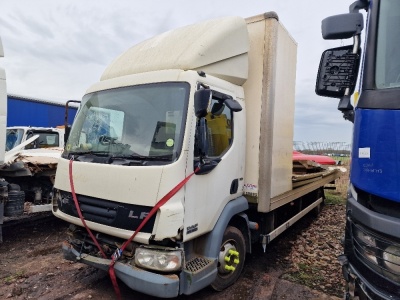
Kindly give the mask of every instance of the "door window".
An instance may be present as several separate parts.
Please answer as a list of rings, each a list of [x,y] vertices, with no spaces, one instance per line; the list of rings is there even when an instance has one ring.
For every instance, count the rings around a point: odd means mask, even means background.
[[[233,139],[233,115],[229,108],[225,105],[218,99],[212,99],[210,112],[206,116],[208,131],[207,129],[208,151],[208,157],[216,157],[220,156],[228,150],[232,143]]]

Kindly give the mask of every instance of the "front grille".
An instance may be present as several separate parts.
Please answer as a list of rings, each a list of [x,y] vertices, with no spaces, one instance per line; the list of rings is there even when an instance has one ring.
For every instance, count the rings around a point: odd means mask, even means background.
[[[80,195],[78,193],[77,197],[80,210],[85,220],[122,229],[134,231],[148,214],[151,211],[152,207],[124,203]],[[61,192],[61,196],[58,200],[58,207],[62,212],[75,217],[79,217],[74,201],[71,194],[67,192]],[[148,221],[140,232],[151,233],[154,225],[156,216],[154,214]]]
[[[399,284],[400,280],[400,242],[393,238],[389,237],[356,223],[352,223],[352,229],[354,253],[358,259],[368,267],[372,269],[377,273],[382,275],[385,278],[389,279],[394,283]]]

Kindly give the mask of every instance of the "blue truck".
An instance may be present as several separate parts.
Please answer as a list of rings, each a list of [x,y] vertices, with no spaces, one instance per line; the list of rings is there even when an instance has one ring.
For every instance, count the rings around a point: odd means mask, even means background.
[[[349,13],[328,17],[322,21],[322,34],[324,39],[354,39],[351,45],[327,50],[323,53],[317,78],[316,93],[322,96],[340,98],[338,109],[343,112],[344,118],[354,123],[351,160],[351,172],[347,203],[345,236],[343,241],[344,253],[339,258],[347,284],[345,298],[350,299],[400,299],[400,143],[399,123],[400,119],[400,0],[359,0],[350,5]],[[364,14],[362,10],[367,11],[364,50],[361,52],[361,38],[364,25]],[[352,104],[350,97],[355,89],[359,77],[358,94]]]

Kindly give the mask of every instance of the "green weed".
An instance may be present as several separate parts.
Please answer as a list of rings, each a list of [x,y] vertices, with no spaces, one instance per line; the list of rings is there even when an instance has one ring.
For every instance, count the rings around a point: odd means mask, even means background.
[[[346,203],[346,199],[343,195],[343,194],[332,191],[326,190],[325,193],[325,204],[328,205],[343,205]]]
[[[19,279],[27,277],[25,276],[25,272],[24,270],[20,270],[18,271],[14,274],[8,276],[4,278],[4,282],[7,284],[9,284],[13,282],[18,279]]]

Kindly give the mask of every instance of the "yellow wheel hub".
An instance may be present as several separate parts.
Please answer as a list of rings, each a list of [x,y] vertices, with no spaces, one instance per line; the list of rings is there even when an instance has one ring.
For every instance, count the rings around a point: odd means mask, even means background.
[[[219,257],[219,265],[218,269],[220,273],[228,273],[233,272],[235,271],[237,266],[240,262],[240,255],[235,246],[228,242],[221,249],[221,251]]]

